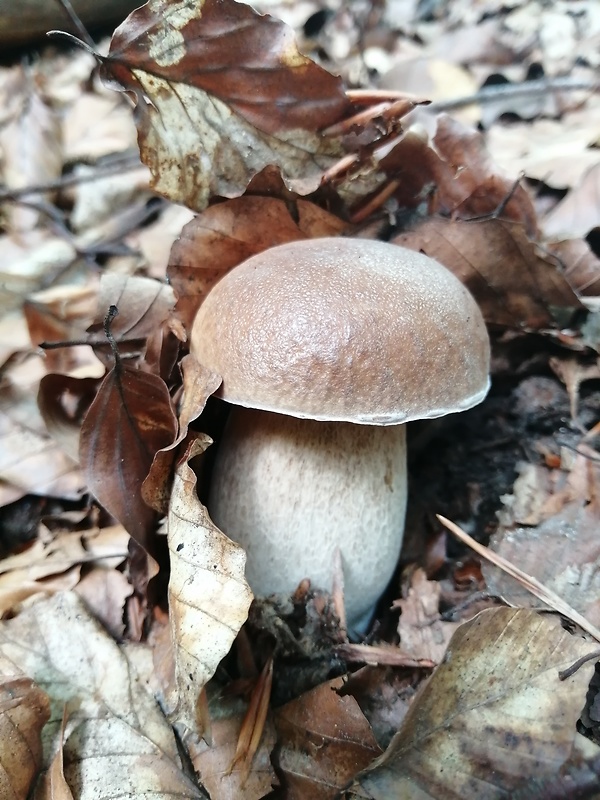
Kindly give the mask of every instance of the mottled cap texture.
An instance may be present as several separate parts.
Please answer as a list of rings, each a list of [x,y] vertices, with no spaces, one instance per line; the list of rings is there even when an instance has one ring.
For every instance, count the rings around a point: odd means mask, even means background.
[[[394,425],[417,419],[438,417],[472,407],[485,398],[489,385],[489,340],[480,309],[465,287],[450,271],[425,255],[391,244],[363,239],[327,238],[298,241],[278,246],[254,256],[227,273],[208,294],[197,315],[191,335],[191,350],[200,362],[224,378],[219,395],[230,403],[299,417],[377,425]]]

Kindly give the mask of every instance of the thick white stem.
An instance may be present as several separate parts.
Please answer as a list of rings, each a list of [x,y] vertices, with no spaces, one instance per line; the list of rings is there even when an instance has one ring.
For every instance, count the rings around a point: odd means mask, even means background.
[[[406,454],[404,425],[384,427],[307,420],[234,406],[218,450],[212,481],[209,510],[217,526],[247,550],[247,578],[255,594],[291,593],[302,579],[309,577],[314,587],[331,590],[335,548],[340,547],[344,571],[346,610],[349,627],[361,626],[389,581],[397,564],[402,542],[406,502]]]

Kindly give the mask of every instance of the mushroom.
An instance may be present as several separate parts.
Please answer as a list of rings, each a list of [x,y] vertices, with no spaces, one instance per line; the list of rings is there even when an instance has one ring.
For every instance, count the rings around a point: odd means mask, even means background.
[[[256,595],[293,591],[304,577],[320,588],[330,588],[336,549],[341,553],[348,624],[357,631],[366,627],[377,601],[394,573],[401,549],[407,493],[405,422],[416,419],[433,418],[468,409],[483,400],[489,388],[489,341],[481,312],[469,292],[453,274],[428,256],[394,245],[365,239],[327,238],[291,242],[260,253],[228,272],[213,288],[198,311],[191,334],[191,350],[200,362],[224,378],[218,395],[233,406],[215,460],[208,509],[217,526],[247,550],[247,578]]]

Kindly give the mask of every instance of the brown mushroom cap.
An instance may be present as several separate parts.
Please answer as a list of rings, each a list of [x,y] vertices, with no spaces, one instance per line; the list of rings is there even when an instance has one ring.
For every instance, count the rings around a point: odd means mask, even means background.
[[[451,272],[429,257],[395,245],[363,239],[327,238],[298,241],[278,246],[254,256],[229,272],[210,292],[197,315],[191,334],[191,350],[202,364],[223,376],[219,395],[230,403],[299,417],[377,425],[399,424],[415,419],[438,417],[474,406],[484,398],[489,386],[489,341],[481,312],[469,292]]]

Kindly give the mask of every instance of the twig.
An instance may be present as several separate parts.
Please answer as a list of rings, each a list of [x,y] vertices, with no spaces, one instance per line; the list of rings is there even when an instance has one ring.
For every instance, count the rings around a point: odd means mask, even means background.
[[[561,598],[536,579],[518,568],[498,554],[476,541],[453,522],[438,514],[437,517],[444,526],[454,534],[457,538],[470,547],[481,556],[517,580],[526,589],[543,602],[568,619],[572,621],[600,642],[600,631]]]
[[[483,87],[474,94],[432,102],[427,108],[437,112],[454,110],[476,104],[483,104],[492,103],[500,99],[511,98],[534,97],[551,91],[571,91],[586,90],[594,93],[600,89],[600,82],[573,78],[569,76],[534,80],[515,83],[497,84]]]
[[[142,166],[137,150],[124,153],[122,157],[111,160],[104,164],[97,164],[95,173],[80,175],[68,175],[51,182],[12,189],[8,188],[0,189],[0,201],[13,201],[30,194],[46,193],[82,183],[95,181],[109,175],[137,168]]]

